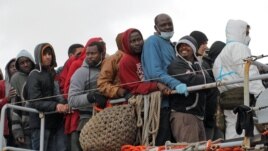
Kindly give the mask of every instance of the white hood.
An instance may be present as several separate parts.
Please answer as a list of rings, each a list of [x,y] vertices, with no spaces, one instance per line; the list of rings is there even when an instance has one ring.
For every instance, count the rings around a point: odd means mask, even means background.
[[[247,25],[248,25],[245,21],[239,20],[229,20],[226,27],[226,41],[227,43],[232,42],[240,42],[246,45],[248,44],[247,35],[246,37]]]

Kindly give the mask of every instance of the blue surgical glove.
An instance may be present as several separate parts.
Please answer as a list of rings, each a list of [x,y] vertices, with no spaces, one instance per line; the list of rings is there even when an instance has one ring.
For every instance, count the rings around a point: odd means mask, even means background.
[[[183,83],[180,84],[175,87],[177,93],[182,94],[183,94],[187,97],[188,96],[187,85]]]

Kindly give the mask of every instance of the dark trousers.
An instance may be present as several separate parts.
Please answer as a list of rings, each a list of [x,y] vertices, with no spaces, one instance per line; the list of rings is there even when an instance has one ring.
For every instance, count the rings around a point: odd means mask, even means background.
[[[67,137],[64,133],[64,128],[62,124],[59,128],[60,129],[45,129],[44,136],[44,151],[67,151]],[[32,148],[35,150],[39,150],[40,148],[40,129],[33,129],[32,132],[31,136],[32,144]]]
[[[72,133],[68,135],[68,151],[82,151],[82,149],[80,145],[79,139],[80,131],[76,131],[72,132]]]
[[[205,127],[206,135],[207,140],[211,139],[212,140],[216,140],[220,138],[224,139],[224,133],[216,126],[215,126],[211,128],[209,127]]]
[[[170,115],[171,111],[170,108],[166,107],[162,108],[161,107],[160,114],[160,118],[158,134],[157,135],[155,145],[158,146],[164,145],[166,141],[170,141],[174,142],[174,139],[172,137],[171,128],[169,118],[170,120]]]

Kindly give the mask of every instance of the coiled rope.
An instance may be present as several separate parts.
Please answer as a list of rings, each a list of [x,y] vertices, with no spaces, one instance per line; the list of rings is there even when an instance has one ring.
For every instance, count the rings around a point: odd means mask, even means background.
[[[155,145],[155,141],[159,127],[160,115],[161,95],[162,94],[158,91],[145,95],[136,95],[130,98],[129,101],[130,104],[135,106],[137,118],[137,126],[139,130],[139,134],[137,135],[137,139],[139,142],[139,144],[146,145]]]

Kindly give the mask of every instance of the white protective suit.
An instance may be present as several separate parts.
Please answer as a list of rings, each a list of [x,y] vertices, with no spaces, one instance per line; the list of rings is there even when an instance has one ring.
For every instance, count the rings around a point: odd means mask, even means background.
[[[247,23],[241,20],[229,20],[226,27],[226,41],[227,39],[226,45],[216,59],[214,63],[213,69],[213,73],[216,80],[232,80],[244,77],[244,64],[243,59],[247,58],[247,57],[251,56],[251,51],[248,46],[250,38],[246,35]],[[226,123],[226,130],[225,135],[226,139],[229,139],[239,137],[243,137],[245,134],[239,135],[236,133],[235,126],[237,117],[232,110],[224,110],[224,112]],[[261,80],[256,80],[249,83],[249,92],[256,97],[258,95],[265,89],[263,85]],[[222,93],[233,88],[239,87],[243,87],[243,83],[236,84],[231,85],[218,87],[221,93]],[[255,65],[251,65],[249,72],[249,77],[259,75],[259,71]],[[254,128],[254,132],[256,131]]]

